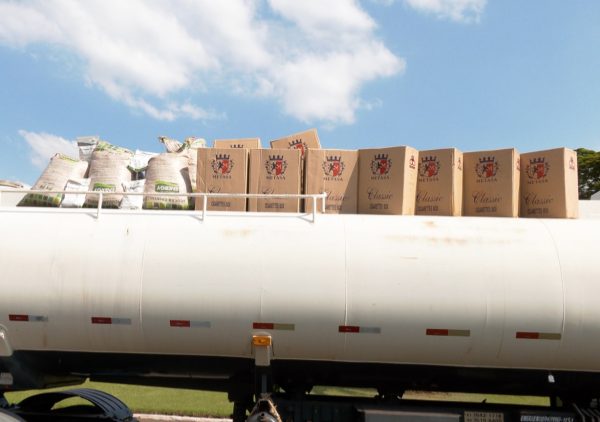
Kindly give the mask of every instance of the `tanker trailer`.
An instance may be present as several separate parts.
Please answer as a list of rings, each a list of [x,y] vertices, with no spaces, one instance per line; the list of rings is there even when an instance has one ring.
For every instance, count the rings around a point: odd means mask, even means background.
[[[3,207],[0,211],[0,383],[3,390],[10,391],[78,383],[86,379],[146,385],[186,387],[227,392],[235,405],[235,421],[242,421],[254,398],[274,390],[291,397],[301,397],[315,385],[376,388],[380,397],[399,396],[405,389],[544,395],[561,398],[565,402],[585,403],[600,394],[600,272],[597,243],[600,227],[599,209],[582,204],[582,218],[576,220],[360,215],[317,215],[292,214],[101,210]]]

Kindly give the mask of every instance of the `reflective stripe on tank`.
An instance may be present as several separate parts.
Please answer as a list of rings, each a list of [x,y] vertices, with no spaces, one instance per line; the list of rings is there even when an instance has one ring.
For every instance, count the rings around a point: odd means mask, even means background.
[[[562,336],[560,333],[553,333],[533,332],[529,332],[517,331],[514,338],[518,339],[551,340],[561,340]]]
[[[381,332],[381,328],[379,327],[352,326],[347,325],[342,325],[338,327],[338,332],[343,333],[363,333],[380,334]]]
[[[277,330],[292,331],[296,330],[295,329],[295,324],[283,323],[278,323],[258,322],[254,322],[252,326],[253,329]]]
[[[169,326],[171,327],[188,328],[210,328],[211,326],[211,322],[209,321],[202,321],[182,320],[170,320],[169,322]]]
[[[13,314],[9,314],[9,321],[20,322],[44,322],[48,321],[48,316],[33,315]]]
[[[427,336],[445,336],[454,337],[452,336],[461,337],[470,337],[470,330],[458,329],[451,329],[433,328],[429,328],[425,330]]]
[[[95,316],[97,317],[91,317],[91,323],[94,324],[119,325],[131,325],[131,318],[123,318],[103,317],[99,317]]]

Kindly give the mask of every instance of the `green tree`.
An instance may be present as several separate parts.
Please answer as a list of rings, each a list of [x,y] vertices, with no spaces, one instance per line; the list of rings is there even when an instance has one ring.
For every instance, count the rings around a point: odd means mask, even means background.
[[[579,191],[579,199],[588,199],[596,192],[600,191],[600,151],[598,152],[583,148],[577,149],[578,165]]]

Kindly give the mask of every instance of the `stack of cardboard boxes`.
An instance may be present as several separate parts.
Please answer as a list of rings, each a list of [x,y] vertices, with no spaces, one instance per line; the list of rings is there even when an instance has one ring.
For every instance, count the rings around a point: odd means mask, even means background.
[[[111,187],[110,192],[136,192],[131,184],[133,179],[145,193],[143,208],[174,209],[189,209],[188,196],[166,197],[159,192],[210,193],[223,195],[196,198],[195,208],[214,211],[291,212],[312,212],[315,205],[321,211],[322,201],[312,199],[304,201],[293,195],[302,194],[326,194],[324,213],[343,214],[432,215],[449,216],[578,218],[577,154],[573,150],[562,148],[519,154],[515,148],[464,153],[454,148],[418,151],[408,146],[353,150],[322,149],[316,128],[270,141],[270,149],[262,149],[260,138],[216,139],[212,148],[206,148],[204,139],[189,137],[183,144],[167,137],[158,137],[168,150],[160,155],[140,151],[132,152],[92,137],[77,138],[82,162],[58,155],[54,157],[34,187],[38,190],[72,190],[76,183],[79,191],[87,189],[87,184],[77,182],[86,173],[90,159],[89,177],[99,185]],[[30,194],[19,205],[61,206],[63,194],[36,195]],[[122,207],[120,195],[115,199],[105,195],[104,206]]]
[[[354,150],[321,149],[319,138],[315,128],[271,141],[271,149],[262,149],[259,138],[215,140],[214,148],[198,149],[198,192],[269,194],[327,194],[325,213],[461,216],[577,218],[577,161],[575,152],[565,148],[520,154],[514,148],[509,149],[463,153],[455,148],[418,151],[408,146]],[[313,202],[308,199],[304,205],[298,198],[209,198],[208,210],[276,212],[313,212]],[[202,199],[197,199],[195,208],[202,209]]]

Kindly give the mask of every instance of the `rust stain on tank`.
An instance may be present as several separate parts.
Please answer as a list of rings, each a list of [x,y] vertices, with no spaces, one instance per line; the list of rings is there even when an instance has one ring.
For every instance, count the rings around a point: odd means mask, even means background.
[[[435,228],[437,227],[437,223],[436,225],[435,221],[424,221],[423,224],[425,226],[428,228]]]
[[[252,234],[253,231],[248,229],[243,229],[237,230],[225,229],[227,230],[223,230],[223,235],[226,237],[247,237]]]
[[[449,245],[466,245],[468,242],[468,240],[464,238],[442,237],[438,237],[440,238],[428,238],[427,240],[432,243],[441,243]]]

